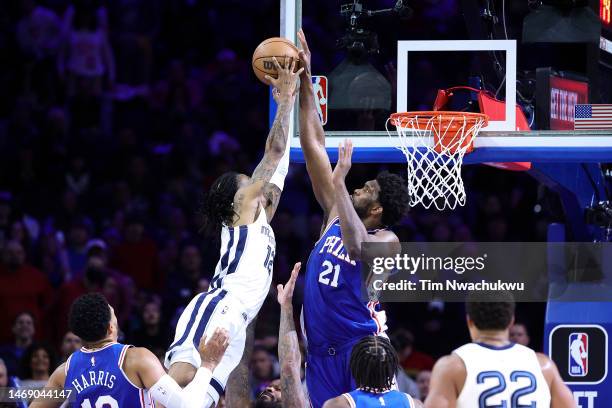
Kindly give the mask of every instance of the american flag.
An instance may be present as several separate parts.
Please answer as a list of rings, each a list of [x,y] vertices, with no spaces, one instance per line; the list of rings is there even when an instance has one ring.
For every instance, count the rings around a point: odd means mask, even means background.
[[[586,129],[612,129],[612,104],[575,104],[574,128],[575,130]]]

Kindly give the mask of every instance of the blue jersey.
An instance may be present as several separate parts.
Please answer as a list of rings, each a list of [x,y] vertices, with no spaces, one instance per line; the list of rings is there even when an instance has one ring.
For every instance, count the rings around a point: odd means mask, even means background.
[[[75,406],[86,408],[93,408],[106,407],[111,408],[128,407],[132,408],[139,407],[144,408],[153,407],[153,402],[147,391],[132,384],[121,368],[127,351],[130,346],[117,343],[112,343],[100,349],[94,350],[82,349],[73,353],[67,361],[65,366],[66,376],[64,388],[70,389],[75,397]]]
[[[361,263],[350,258],[343,244],[339,219],[335,218],[329,225],[311,252],[307,264],[303,308],[304,328],[309,349],[346,346],[366,336],[380,333],[385,330],[385,315],[376,311],[377,302],[364,301],[362,295]]]
[[[405,408],[414,408],[415,406],[412,398],[408,395],[396,390],[391,390],[384,393],[375,394],[363,391],[358,389],[343,395],[348,401],[351,408],[377,408],[382,407]]]

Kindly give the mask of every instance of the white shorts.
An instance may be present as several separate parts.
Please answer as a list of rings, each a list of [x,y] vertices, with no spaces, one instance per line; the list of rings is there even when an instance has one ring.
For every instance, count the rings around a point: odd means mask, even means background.
[[[221,361],[214,371],[208,392],[216,404],[223,393],[230,374],[239,363],[242,357],[245,345],[247,321],[247,315],[244,307],[240,301],[222,288],[217,288],[205,293],[200,294],[193,298],[181,315],[176,328],[174,340],[166,353],[164,365],[168,370],[175,362],[186,362],[197,368],[202,364],[198,349],[199,341],[204,333],[209,339],[217,327],[223,327],[229,332],[230,343]]]

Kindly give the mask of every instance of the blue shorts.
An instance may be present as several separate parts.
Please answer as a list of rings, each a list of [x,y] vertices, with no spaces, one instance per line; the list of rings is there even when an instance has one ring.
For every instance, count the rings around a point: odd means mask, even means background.
[[[306,380],[308,392],[312,407],[317,408],[321,408],[326,401],[336,397],[344,393],[348,393],[356,388],[355,382],[351,375],[350,366],[350,358],[353,345],[359,340],[356,340],[337,349],[331,347],[318,349],[309,347],[306,365]]]

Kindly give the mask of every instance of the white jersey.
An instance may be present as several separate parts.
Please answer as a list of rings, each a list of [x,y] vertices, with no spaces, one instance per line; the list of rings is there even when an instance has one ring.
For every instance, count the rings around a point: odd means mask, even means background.
[[[491,406],[536,406],[540,408],[550,407],[551,399],[550,391],[543,375],[535,352],[524,346],[512,343],[508,346],[496,347],[480,343],[469,343],[455,350],[454,353],[462,359],[465,365],[467,374],[463,388],[457,400],[457,408],[469,408]]]
[[[247,323],[251,322],[259,311],[269,291],[272,279],[273,266],[275,254],[275,238],[273,230],[267,221],[266,213],[262,207],[257,218],[252,224],[234,227],[222,226],[220,257],[215,270],[215,274],[210,286],[211,290],[215,288],[223,288],[243,303],[248,319]]]

